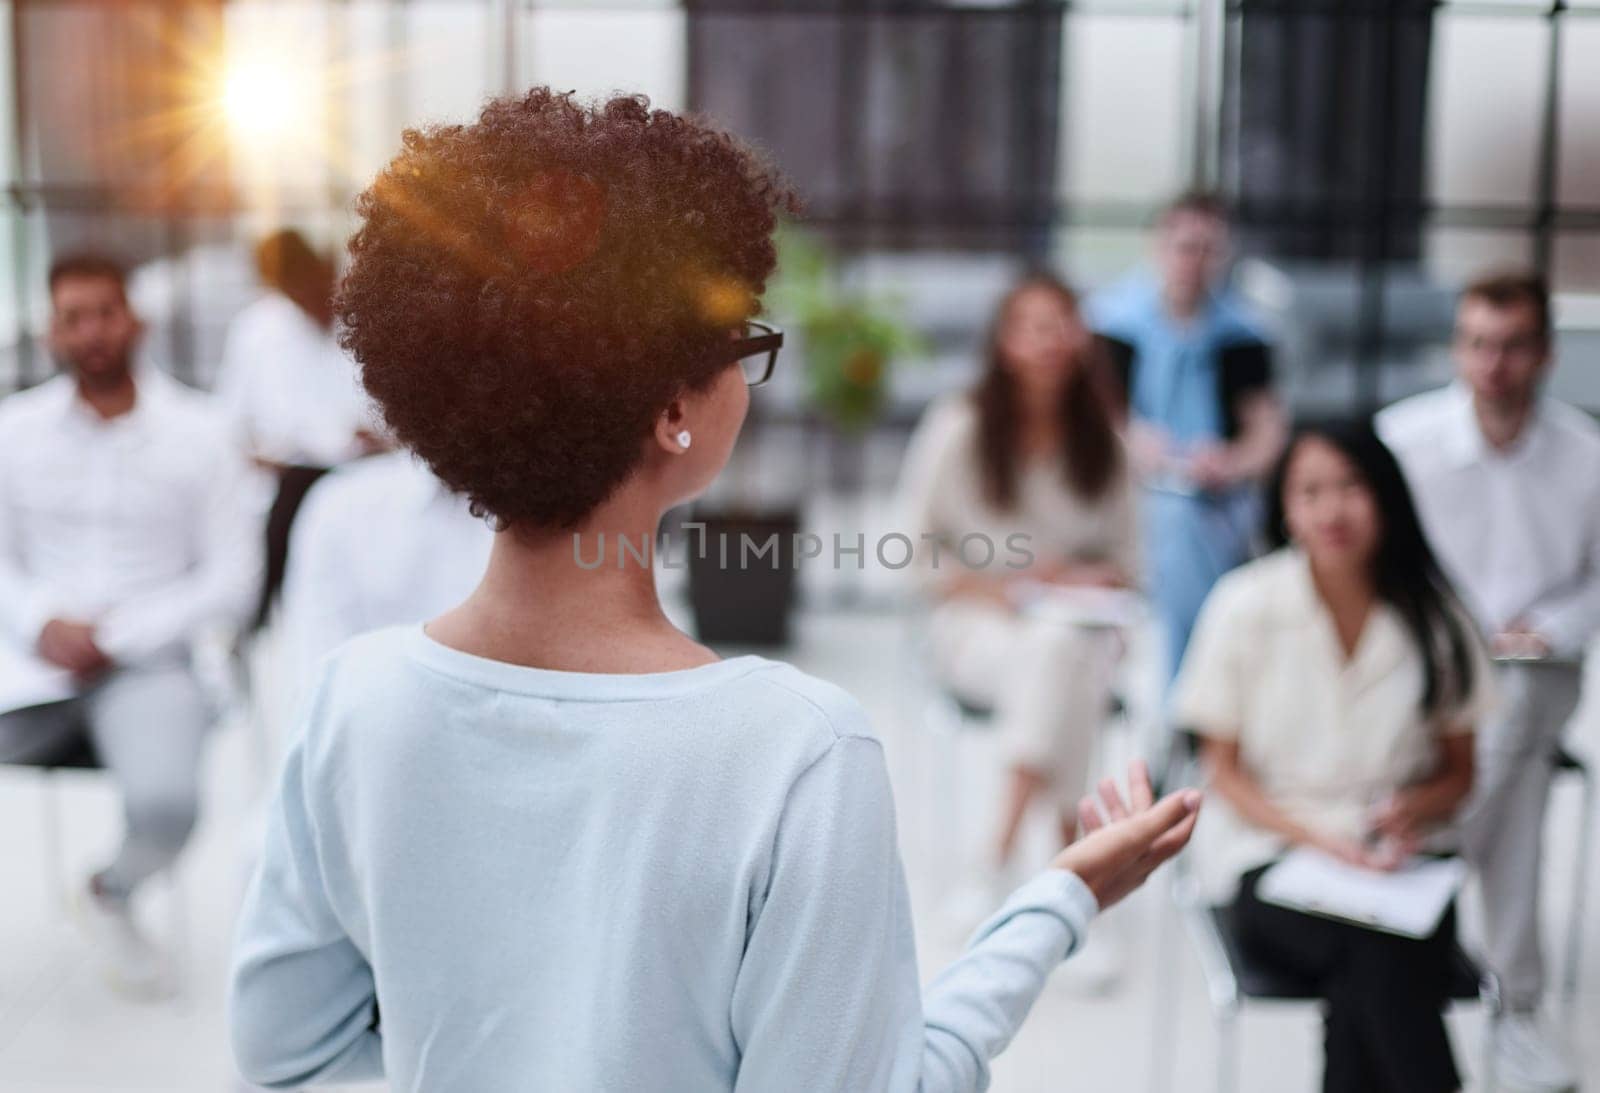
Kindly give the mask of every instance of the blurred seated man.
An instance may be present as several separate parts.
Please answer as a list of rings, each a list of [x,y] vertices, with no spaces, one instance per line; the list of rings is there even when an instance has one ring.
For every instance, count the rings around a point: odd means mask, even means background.
[[[285,579],[282,617],[293,663],[296,695],[307,693],[320,659],[349,637],[383,627],[426,620],[464,600],[477,584],[487,561],[494,530],[482,519],[472,516],[466,499],[452,493],[408,451],[400,450],[344,467],[321,479],[309,494],[294,531],[291,564]]]
[[[1214,196],[1195,192],[1175,199],[1162,212],[1155,227],[1153,270],[1135,273],[1089,298],[1087,311],[1091,325],[1112,351],[1127,402],[1129,450],[1144,487],[1142,525],[1152,597],[1166,633],[1168,677],[1177,673],[1199,607],[1219,576],[1250,558],[1259,510],[1257,485],[1282,449],[1286,417],[1274,389],[1271,348],[1264,326],[1225,284],[1230,248],[1227,207]]]
[[[214,401],[132,358],[142,327],[129,308],[121,266],[104,257],[85,255],[57,260],[50,273],[50,346],[65,374],[0,402],[0,706],[0,762],[35,763],[63,753],[84,732],[124,798],[127,833],[114,859],[89,879],[79,899],[80,918],[101,949],[114,984],[140,994],[166,986],[163,960],[135,925],[129,899],[144,880],[175,860],[195,824],[202,739],[214,715],[190,666],[190,641],[207,626],[242,622],[260,573],[259,530],[240,499],[247,468]]]
[[[1278,549],[1222,577],[1203,607],[1174,691],[1175,715],[1199,735],[1213,793],[1196,835],[1201,874],[1212,904],[1231,904],[1230,927],[1249,957],[1315,983],[1327,1003],[1323,1090],[1333,1093],[1453,1093],[1461,1086],[1443,1021],[1454,948],[1453,907],[1428,939],[1415,939],[1279,906],[1257,895],[1264,872],[1293,847],[1310,847],[1357,867],[1387,871],[1405,862],[1448,823],[1472,787],[1473,731],[1492,698],[1488,653],[1433,557],[1396,460],[1367,425],[1335,423],[1301,430],[1278,467],[1268,498],[1268,538]]]
[[[287,228],[268,235],[255,248],[256,265],[267,293],[240,311],[230,323],[215,389],[231,416],[241,444],[269,477],[258,492],[260,506],[267,512],[267,570],[257,609],[256,626],[264,622],[281,585],[294,516],[310,485],[328,468],[380,449],[368,400],[360,386],[354,362],[336,341],[332,305],[336,279],[333,261],[314,250],[299,232]]]
[[[1463,819],[1467,854],[1477,869],[1484,905],[1489,960],[1502,981],[1508,1016],[1497,1024],[1495,1049],[1501,1078],[1525,1089],[1567,1089],[1578,1079],[1561,1045],[1537,1017],[1545,981],[1540,939],[1542,835],[1556,749],[1579,700],[1582,654],[1600,626],[1600,430],[1587,415],[1540,393],[1552,359],[1549,293],[1538,274],[1510,271],[1475,280],[1461,295],[1454,346],[1459,378],[1445,388],[1404,400],[1380,414],[1378,427],[1406,470],[1431,539],[1500,658],[1504,703],[1478,740],[1479,783]]]

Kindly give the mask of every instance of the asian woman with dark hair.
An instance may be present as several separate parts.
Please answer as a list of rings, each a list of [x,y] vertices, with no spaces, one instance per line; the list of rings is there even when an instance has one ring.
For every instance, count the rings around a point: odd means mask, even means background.
[[[1196,838],[1202,876],[1214,903],[1231,903],[1231,924],[1246,952],[1319,983],[1327,1003],[1325,1090],[1444,1093],[1460,1086],[1441,1015],[1454,939],[1453,909],[1428,939],[1415,940],[1278,906],[1258,898],[1257,886],[1266,869],[1293,846],[1311,847],[1363,869],[1389,870],[1405,862],[1450,820],[1473,784],[1472,733],[1491,702],[1487,653],[1434,557],[1395,459],[1366,423],[1332,422],[1300,427],[1272,476],[1266,537],[1277,549],[1225,576],[1207,599],[1181,670],[1175,697],[1178,722],[1198,734],[1216,802]]]

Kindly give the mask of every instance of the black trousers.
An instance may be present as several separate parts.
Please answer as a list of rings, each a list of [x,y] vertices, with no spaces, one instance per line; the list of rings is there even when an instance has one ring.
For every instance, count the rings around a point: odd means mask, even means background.
[[[1461,1084],[1443,1021],[1455,943],[1455,913],[1452,905],[1433,936],[1419,941],[1266,904],[1255,898],[1256,885],[1266,866],[1245,874],[1230,916],[1238,943],[1249,958],[1280,968],[1318,984],[1325,1003],[1325,1063],[1322,1089],[1327,1093],[1454,1093]]]
[[[270,510],[265,530],[265,574],[250,630],[257,631],[264,625],[280,590],[286,569],[290,538],[294,519],[308,491],[329,468],[309,465],[288,465],[280,469],[278,487],[274,502]]]

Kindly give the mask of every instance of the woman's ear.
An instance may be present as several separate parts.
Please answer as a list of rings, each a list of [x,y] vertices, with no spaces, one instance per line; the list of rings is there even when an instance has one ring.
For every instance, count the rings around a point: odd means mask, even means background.
[[[687,408],[683,397],[673,398],[657,417],[653,434],[656,443],[662,450],[674,455],[681,454],[687,450],[692,440],[692,433],[687,424]]]

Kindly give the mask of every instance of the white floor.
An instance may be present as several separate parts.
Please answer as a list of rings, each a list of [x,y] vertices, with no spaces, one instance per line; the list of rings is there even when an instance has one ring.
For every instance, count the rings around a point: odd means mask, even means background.
[[[54,897],[41,832],[45,788],[39,779],[0,771],[0,1086],[2,1093],[118,1091],[225,1093],[234,1089],[221,1002],[231,914],[243,882],[242,863],[263,781],[261,739],[241,722],[220,729],[209,756],[205,818],[182,868],[182,901],[189,958],[189,991],[180,1002],[139,1007],[119,1000],[103,987]],[[813,613],[803,616],[791,660],[856,692],[873,713],[889,754],[898,800],[902,848],[921,929],[918,943],[925,977],[934,973],[960,946],[936,913],[956,874],[982,851],[992,822],[1000,775],[990,743],[980,732],[944,739],[929,730],[925,691],[907,654],[905,620],[888,614]],[[1116,989],[1097,997],[1075,991],[1069,975],[1057,975],[1022,1033],[996,1064],[993,1089],[1005,1093],[1155,1089],[1162,1070],[1180,1090],[1209,1089],[1216,1054],[1205,995],[1188,943],[1176,934],[1168,959],[1159,958],[1156,939],[1172,924],[1160,879],[1097,927],[1124,950],[1123,975]],[[1251,1010],[1242,1026],[1242,1089],[1275,1093],[1316,1088],[1320,1029],[1312,1006]],[[93,776],[63,778],[56,788],[66,821],[66,874],[76,879],[113,845],[117,831],[116,801]],[[1548,876],[1551,937],[1564,925],[1577,813],[1576,789],[1563,786],[1552,808]],[[1600,900],[1590,903],[1583,990],[1572,1028],[1593,1030],[1600,1013]],[[1475,1070],[1481,1022],[1476,1006],[1455,1011],[1449,1019],[1464,1069]],[[1600,755],[1600,730],[1592,701],[1577,728],[1581,748]],[[170,930],[171,900],[152,891],[144,908],[154,929]],[[1600,1044],[1577,1043],[1588,1082],[1600,1088]],[[1049,832],[1042,818],[1028,850],[1037,865],[1049,860]],[[1107,754],[1126,753],[1129,741],[1112,733]]]

